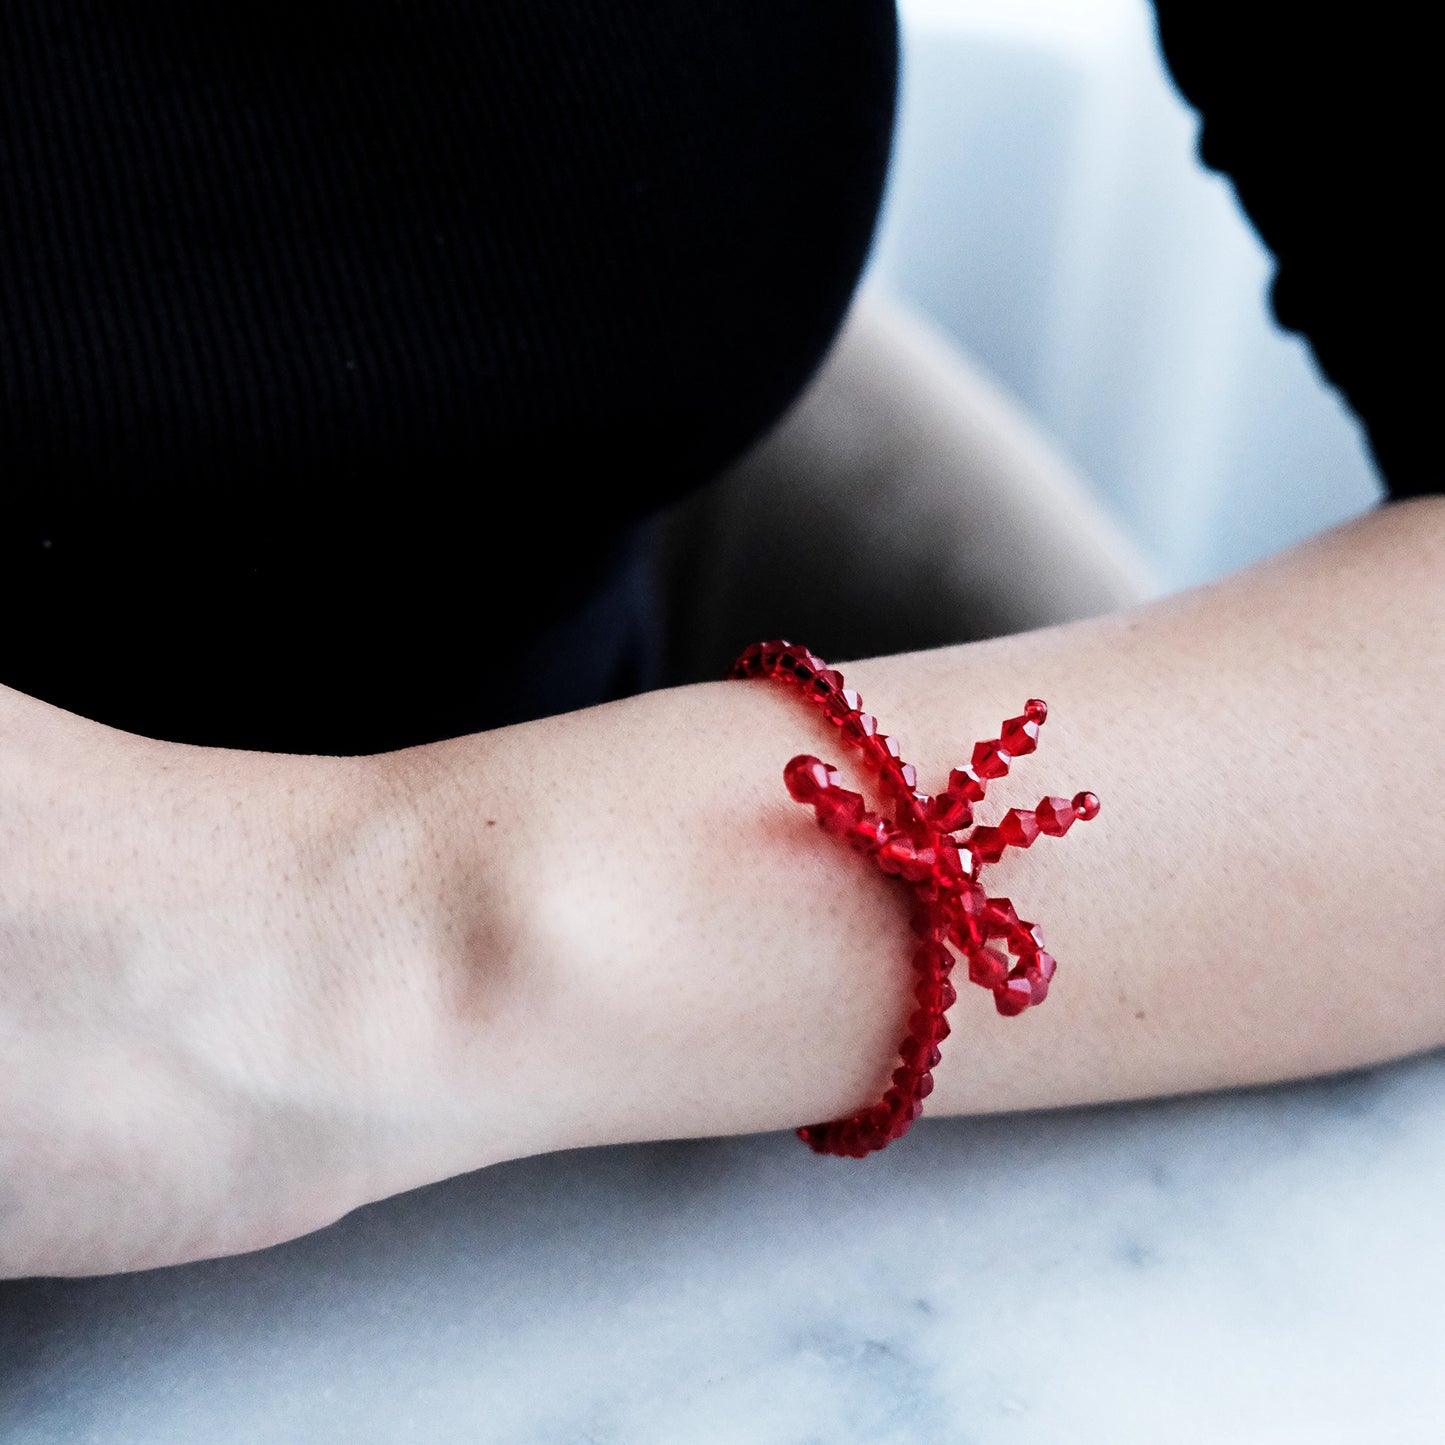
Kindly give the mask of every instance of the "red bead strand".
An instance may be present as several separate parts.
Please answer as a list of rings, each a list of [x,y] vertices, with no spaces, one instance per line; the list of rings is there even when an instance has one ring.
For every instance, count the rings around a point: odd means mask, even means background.
[[[912,929],[921,938],[913,957],[916,1008],[898,1050],[899,1063],[880,1102],[844,1119],[807,1126],[796,1132],[816,1152],[861,1158],[905,1134],[920,1113],[950,1028],[946,1015],[956,999],[953,946],[967,962],[960,976],[991,991],[998,1013],[1014,1016],[1045,1001],[1057,967],[1037,924],[1020,920],[1009,898],[991,898],[976,880],[982,865],[996,863],[1009,848],[1028,848],[1039,836],[1062,837],[1075,822],[1096,817],[1100,802],[1092,792],[1079,792],[1070,800],[1046,796],[1033,810],[1009,809],[998,826],[974,826],[973,805],[984,800],[988,781],[1007,774],[1012,760],[1035,752],[1048,707],[1041,699],[1028,699],[1022,714],[1003,723],[999,738],[976,743],[969,766],[954,769],[936,798],[918,791],[917,772],[838,673],[804,647],[781,641],[753,643],[736,659],[730,678],[777,678],[798,687],[878,774],[880,791],[896,802],[893,821],[870,810],[862,794],[845,789],[837,769],[808,754],[793,758],[783,771],[787,791],[796,802],[813,807],[820,827],[872,860],[882,871],[915,889]],[[1009,952],[988,945],[1000,939]]]

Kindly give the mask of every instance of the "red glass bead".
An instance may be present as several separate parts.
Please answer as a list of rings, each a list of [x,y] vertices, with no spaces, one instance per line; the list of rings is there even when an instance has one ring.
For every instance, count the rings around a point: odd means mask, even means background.
[[[861,698],[857,692],[841,687],[829,693],[825,701],[825,714],[836,724],[841,725],[851,713],[861,710]]]
[[[835,769],[815,757],[808,755],[799,755],[790,760],[784,771],[784,781],[790,796],[800,803],[810,803],[820,793],[841,783],[841,778]]]
[[[1025,716],[1008,719],[1001,728],[1000,742],[1011,759],[1033,753],[1038,746],[1039,724]]]
[[[973,821],[972,804],[961,794],[949,788],[933,799],[929,814],[929,820],[942,833],[951,833],[971,825]]]
[[[1006,1016],[1013,1016],[1021,1013],[1033,1003],[1032,989],[1027,981],[1021,978],[1008,978],[993,991],[997,1011]]]
[[[846,717],[842,724],[843,735],[855,743],[862,744],[877,733],[877,721],[871,714],[860,712],[853,712]]]
[[[1046,797],[1035,807],[1034,812],[1041,831],[1049,836],[1060,837],[1064,835],[1076,820],[1077,815],[1070,801],[1062,798]]]
[[[875,854],[885,846],[894,835],[894,830],[890,824],[880,816],[865,812],[864,816],[854,825],[847,835],[847,839],[851,846],[866,854]]]
[[[996,988],[1006,980],[1010,967],[1007,955],[993,948],[981,948],[969,953],[969,978],[974,983],[990,989]]]
[[[997,862],[1007,848],[1007,842],[998,828],[985,826],[976,828],[967,841],[967,846],[978,862],[985,863]]]
[[[935,909],[930,904],[915,893],[910,906],[909,925],[911,930],[916,936],[926,939],[934,939],[936,935]]]
[[[1016,928],[1009,937],[1015,953],[1022,955],[1034,954],[1044,947],[1043,931],[1039,925],[1028,921],[1020,920]]]
[[[924,1055],[925,1064],[927,1070],[933,1070],[941,1061],[941,1053],[937,1046],[936,1045],[926,1048]],[[921,1103],[918,1107],[921,1113]]]
[[[925,978],[920,980],[915,989],[915,996],[924,1010],[940,1014],[956,1001],[956,991],[946,978]]]
[[[1029,720],[1041,725],[1047,720],[1048,708],[1044,700],[1035,698],[1027,701],[1024,711]]]
[[[924,1009],[919,1009],[910,1016],[908,1025],[910,1033],[925,1044],[936,1044],[948,1035],[942,1031],[946,1025],[946,1021],[941,1014],[934,1013]]]
[[[811,681],[810,690],[818,699],[824,701],[838,693],[842,689],[844,678],[838,670],[825,667],[815,673]]]
[[[918,1077],[915,1089],[915,1097],[919,1099],[925,1098],[932,1093],[934,1086],[934,1079],[931,1071],[925,1070]]]
[[[862,747],[865,758],[880,770],[886,772],[891,771],[897,767],[900,759],[900,749],[896,740],[884,734],[877,733],[865,740]]]
[[[973,769],[981,779],[992,779],[1005,775],[1009,769],[1010,757],[997,740],[977,742],[972,755]]]
[[[958,794],[967,802],[975,803],[985,798],[986,782],[973,767],[954,768],[950,773],[948,791]]]
[[[826,1148],[826,1137],[829,1129],[826,1123],[801,1127],[796,1131],[799,1137],[812,1149],[816,1152],[824,1152]]]
[[[1020,978],[1029,986],[1032,1005],[1039,1005],[1047,998],[1050,984],[1056,972],[1056,963],[1048,952],[1041,952],[1016,966],[1010,973],[1010,978]]]
[[[761,671],[769,676],[777,671],[781,657],[789,648],[791,644],[785,641],[780,640],[764,643],[759,656],[759,666]]]
[[[989,898],[984,907],[984,919],[990,936],[1006,935],[1017,928],[1019,921],[1011,900],[1007,898]]]
[[[1027,848],[1039,836],[1040,826],[1032,810],[1010,808],[1000,823],[999,828],[1004,838],[1011,847]]]
[[[922,977],[944,979],[954,963],[952,955],[943,944],[935,940],[930,940],[922,944],[915,950],[912,961],[913,967]]]
[[[881,764],[880,787],[885,794],[895,797],[909,797],[917,786],[916,770],[912,764],[902,763],[895,763],[891,766]]]
[[[927,1045],[910,1034],[900,1043],[899,1056],[904,1066],[914,1073],[922,1073],[924,1066],[923,1062],[927,1052]]]
[[[1100,805],[1099,800],[1094,793],[1082,790],[1073,797],[1071,806],[1079,818],[1086,821],[1091,819],[1098,815]]]
[[[909,882],[919,882],[930,877],[936,864],[936,853],[932,847],[918,848],[910,838],[896,834],[878,853],[877,858],[880,867],[886,872],[899,875]]]
[[[907,1065],[903,1065],[893,1071],[891,1077],[894,1085],[905,1095],[911,1097],[917,1093],[922,1070]]]
[[[861,794],[834,787],[817,795],[813,800],[819,826],[825,831],[836,836],[847,836],[862,819],[865,811],[865,802]]]
[[[960,941],[966,946],[982,942],[986,935],[986,894],[981,886],[971,881],[965,881],[957,895],[952,912],[953,918],[961,925],[963,936]]]
[[[729,676],[736,678],[747,678],[758,674],[761,670],[760,666],[763,652],[763,643],[755,642],[745,648],[734,663]]]
[[[779,665],[785,674],[789,674],[803,684],[808,684],[823,664],[805,647],[795,645],[787,648],[782,654],[779,660]]]

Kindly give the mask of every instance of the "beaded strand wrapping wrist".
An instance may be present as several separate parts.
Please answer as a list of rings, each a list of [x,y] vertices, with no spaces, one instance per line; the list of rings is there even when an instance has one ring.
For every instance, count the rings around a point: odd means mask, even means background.
[[[1037,924],[1019,918],[1009,898],[989,897],[977,879],[983,865],[996,863],[1008,848],[1028,848],[1041,833],[1061,838],[1076,821],[1095,818],[1100,802],[1092,792],[1078,792],[1071,800],[1046,796],[1033,810],[1009,809],[997,826],[974,826],[973,806],[984,799],[988,782],[1007,773],[1012,759],[1035,751],[1048,708],[1041,699],[1029,699],[1021,715],[1005,721],[998,738],[976,743],[970,764],[951,770],[946,788],[934,797],[919,791],[915,768],[902,759],[898,742],[885,735],[840,674],[802,646],[773,640],[750,645],[734,663],[730,678],[775,678],[799,689],[878,774],[880,790],[895,802],[892,820],[870,810],[862,794],[845,789],[837,769],[808,754],[792,758],[783,773],[790,797],[815,809],[817,823],[915,891],[912,926],[919,939],[913,958],[916,1003],[889,1087],[880,1102],[846,1118],[803,1127],[796,1132],[815,1152],[862,1158],[905,1134],[920,1114],[950,1028],[946,1015],[957,995],[950,978],[955,961],[951,946],[964,957],[968,980],[991,991],[998,1012],[1011,1017],[1046,1000],[1056,967]],[[989,945],[1002,941],[1008,953]]]

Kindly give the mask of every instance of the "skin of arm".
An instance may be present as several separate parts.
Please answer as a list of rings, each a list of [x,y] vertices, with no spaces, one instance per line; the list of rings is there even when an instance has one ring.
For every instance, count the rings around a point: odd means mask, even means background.
[[[774,684],[713,683],[652,694],[558,718],[359,760],[283,757],[151,744],[6,692],[0,695],[0,1194],[0,1273],[99,1273],[254,1248],[319,1227],[363,1202],[493,1162],[569,1147],[788,1128],[845,1114],[882,1094],[911,1008],[905,892],[823,833],[781,786],[785,761],[810,751],[865,779],[820,715]],[[1102,798],[1100,817],[983,870],[985,883],[1042,926],[1060,970],[1044,1007],[1004,1020],[983,990],[961,985],[928,1114],[1022,1110],[1258,1084],[1363,1066],[1445,1044],[1445,498],[1388,504],[1228,578],[1102,617],[947,649],[839,665],[930,788],[1032,695],[1050,703],[1038,750],[992,784],[978,820],[1088,787]]]

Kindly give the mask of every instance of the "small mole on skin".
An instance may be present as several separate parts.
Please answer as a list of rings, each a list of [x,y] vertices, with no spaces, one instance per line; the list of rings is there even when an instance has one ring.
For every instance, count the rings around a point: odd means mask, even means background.
[[[496,825],[496,820],[488,819],[485,826],[492,827]]]
[[[1137,1011],[1134,1016],[1138,1020],[1143,1020],[1146,1016],[1145,1011]]]

